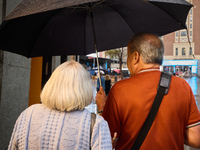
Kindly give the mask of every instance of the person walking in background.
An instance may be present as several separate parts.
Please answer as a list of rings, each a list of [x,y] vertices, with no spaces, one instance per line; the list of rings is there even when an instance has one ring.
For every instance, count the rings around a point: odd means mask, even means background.
[[[102,115],[109,125],[112,137],[116,131],[118,139],[115,143],[117,150],[126,150],[131,149],[148,115],[154,101],[156,95],[161,73],[159,69],[163,61],[164,47],[162,41],[155,35],[148,33],[136,33],[130,41],[128,45],[128,52],[127,65],[131,75],[131,77],[127,79],[119,81],[112,86],[107,98],[102,86],[96,96],[96,101],[98,110],[103,111]],[[152,125],[145,139],[140,148],[140,150],[184,150],[184,143],[193,147],[200,148],[200,114],[196,104],[195,99],[190,86],[184,79],[175,76],[171,76],[171,82],[169,88],[168,94],[164,96]]]
[[[97,83],[97,91],[99,91],[100,83],[99,78],[101,78],[101,85],[105,91],[105,78],[101,76],[103,75],[100,73],[101,74],[97,73],[97,78],[98,76]]]
[[[51,149],[68,150],[66,149],[81,150],[89,150],[91,146],[92,150],[112,150],[111,138],[109,128],[107,122],[100,116],[96,114],[96,119],[95,124],[93,128],[92,136],[90,138],[91,113],[85,107],[91,103],[93,97],[93,93],[91,81],[89,73],[82,65],[77,62],[73,61],[69,61],[58,66],[49,79],[45,85],[41,93],[41,100],[42,104],[36,104],[31,106],[25,110],[21,113],[17,120],[11,137],[10,142],[8,149],[9,150],[17,149],[22,150],[36,150],[40,149],[44,150]]]
[[[105,92],[107,96],[109,92],[110,90],[111,84],[111,80],[109,76],[110,75],[106,75],[105,80]]]

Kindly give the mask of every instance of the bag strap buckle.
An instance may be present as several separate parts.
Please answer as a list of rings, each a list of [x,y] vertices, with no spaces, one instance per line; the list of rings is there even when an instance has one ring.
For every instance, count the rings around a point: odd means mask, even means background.
[[[166,89],[165,92],[165,96],[168,92],[169,88],[171,79],[171,75],[165,72],[161,72],[161,77],[159,83],[158,89],[159,87],[159,86],[165,88]]]

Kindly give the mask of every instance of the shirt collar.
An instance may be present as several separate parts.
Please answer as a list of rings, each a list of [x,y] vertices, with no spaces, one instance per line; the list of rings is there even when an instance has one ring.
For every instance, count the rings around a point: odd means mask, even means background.
[[[156,71],[160,71],[160,69],[144,69],[146,70],[142,70],[137,73],[138,74],[143,72]]]

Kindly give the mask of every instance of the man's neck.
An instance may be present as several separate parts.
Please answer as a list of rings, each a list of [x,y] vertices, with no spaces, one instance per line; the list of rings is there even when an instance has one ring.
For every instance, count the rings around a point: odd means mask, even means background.
[[[152,69],[160,69],[160,65],[158,64],[141,64],[143,65],[139,65],[136,71],[136,74],[140,72],[141,71]]]

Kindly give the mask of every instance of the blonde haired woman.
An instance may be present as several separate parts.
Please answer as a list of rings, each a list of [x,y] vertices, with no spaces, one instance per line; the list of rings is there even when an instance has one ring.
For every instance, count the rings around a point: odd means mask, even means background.
[[[69,61],[62,64],[55,70],[46,84],[43,89],[41,96],[41,100],[42,104],[36,104],[31,106],[21,113],[21,114],[17,120],[15,125],[8,149],[20,149],[18,150],[25,149],[36,150],[41,149],[66,150],[87,150],[91,148],[92,150],[101,149],[105,150],[108,149],[112,149],[110,132],[107,123],[101,116],[97,115],[96,120],[90,142],[90,129],[91,115],[89,111],[85,107],[91,103],[93,97],[93,93],[90,76],[88,71],[84,69],[82,65],[77,62],[73,61]]]

